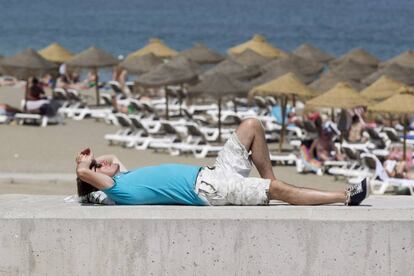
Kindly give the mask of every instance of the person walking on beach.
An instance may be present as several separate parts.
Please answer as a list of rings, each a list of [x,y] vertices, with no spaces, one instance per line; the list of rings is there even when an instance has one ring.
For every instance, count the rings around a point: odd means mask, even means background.
[[[129,172],[115,155],[100,156],[94,159],[92,152],[88,149],[78,154],[76,158],[76,170],[79,197],[86,197],[96,191],[100,190],[112,201],[117,204],[132,205],[152,204],[209,205],[267,205],[270,200],[278,200],[297,205],[314,205],[336,203],[344,203],[348,205],[358,205],[368,196],[367,185],[365,178],[360,184],[350,186],[347,190],[335,192],[296,187],[285,183],[277,179],[273,172],[262,125],[258,120],[251,118],[243,121],[228,140],[219,154],[213,167],[206,167],[178,164],[167,164],[139,168]],[[248,177],[254,163],[261,177]]]

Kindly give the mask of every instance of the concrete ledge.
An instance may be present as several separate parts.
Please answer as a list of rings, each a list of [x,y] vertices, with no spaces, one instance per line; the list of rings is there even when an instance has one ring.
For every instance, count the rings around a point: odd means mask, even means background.
[[[82,206],[77,203],[65,203],[62,196],[1,195],[0,202],[0,275],[168,275],[383,275],[411,275],[414,267],[414,197],[394,196],[370,198],[363,207],[346,207],[338,205],[307,207],[286,205],[278,203],[268,207],[196,207],[174,206]]]
[[[10,173],[0,172],[0,183],[37,183],[41,182],[48,183],[70,183],[68,182],[74,183],[76,176],[75,174],[59,173]]]

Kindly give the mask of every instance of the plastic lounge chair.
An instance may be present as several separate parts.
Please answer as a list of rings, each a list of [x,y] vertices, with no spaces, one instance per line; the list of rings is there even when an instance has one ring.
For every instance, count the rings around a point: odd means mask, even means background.
[[[186,126],[188,130],[187,134],[192,137],[186,141],[188,142],[176,143],[172,144],[169,152],[173,155],[177,155],[183,152],[192,152],[196,158],[204,158],[208,155],[214,154],[215,156],[223,147],[221,146],[211,145],[207,139],[205,133],[202,132],[196,125],[192,124],[187,124]],[[191,142],[188,141],[191,140]]]
[[[129,119],[127,115],[121,113],[118,113],[114,114],[116,125],[120,126],[121,128],[116,133],[112,134],[105,134],[104,139],[108,141],[110,145],[117,142],[123,143],[127,140],[125,138],[130,135],[134,132],[134,127],[130,119]]]
[[[383,194],[390,188],[408,188],[411,195],[414,195],[414,180],[389,177],[386,171],[381,162],[374,154],[368,153],[363,153],[361,156],[367,160],[371,160],[371,169],[373,169],[374,173],[371,177],[369,183],[370,183],[371,191],[375,194],[379,194],[379,195]]]

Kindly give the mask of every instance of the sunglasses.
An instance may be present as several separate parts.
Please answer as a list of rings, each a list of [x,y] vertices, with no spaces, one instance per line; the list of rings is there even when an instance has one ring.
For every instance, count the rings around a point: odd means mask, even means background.
[[[99,163],[94,159],[93,158],[89,167],[90,171],[91,170],[93,169],[96,173],[96,169],[98,168],[101,168],[102,166],[103,165]]]

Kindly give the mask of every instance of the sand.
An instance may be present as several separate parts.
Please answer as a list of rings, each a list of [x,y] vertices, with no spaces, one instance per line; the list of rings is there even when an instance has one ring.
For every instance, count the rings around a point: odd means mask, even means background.
[[[214,163],[214,158],[196,159],[192,155],[178,156],[172,156],[164,152],[156,152],[152,150],[141,151],[114,146],[109,146],[103,137],[108,133],[113,133],[117,130],[116,126],[111,125],[91,119],[87,119],[80,121],[75,121],[71,119],[65,119],[64,125],[52,125],[42,128],[37,126],[19,125],[0,125],[0,176],[6,173],[27,174],[25,173],[39,174],[43,173],[74,174],[75,166],[74,158],[79,151],[87,147],[91,148],[96,155],[112,153],[118,156],[129,169],[163,163],[179,163],[203,165],[210,165]],[[0,180],[0,193],[49,194],[73,194],[75,190],[75,181],[65,181],[53,182],[43,181],[38,183],[31,181],[24,181],[12,183],[8,181]],[[297,174],[293,166],[275,166],[273,171],[280,179],[295,185],[333,190],[344,188],[345,181],[336,181],[330,176],[318,176],[311,174]],[[0,103],[6,103],[18,107],[23,95],[23,89],[0,87]],[[252,176],[258,176],[257,170],[253,170]],[[270,148],[277,148],[277,144],[270,144]],[[88,91],[90,96],[93,91]]]

